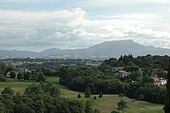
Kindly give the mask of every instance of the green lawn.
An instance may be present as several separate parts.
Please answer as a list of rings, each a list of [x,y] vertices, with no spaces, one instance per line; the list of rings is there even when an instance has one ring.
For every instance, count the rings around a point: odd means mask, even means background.
[[[97,94],[97,98],[98,99],[94,100],[93,99],[94,94],[90,99],[85,98],[83,93],[70,90],[66,87],[57,83],[59,83],[59,78],[57,77],[47,77],[47,81],[53,83],[58,86],[61,90],[61,96],[64,97],[71,99],[78,99],[77,96],[79,94],[81,94],[82,98],[78,100],[91,100],[93,105],[93,108],[96,108],[100,110],[101,112],[102,113],[109,113],[114,109],[116,109],[118,101],[120,101],[120,97],[117,95],[103,95],[103,98],[99,99]],[[127,105],[129,106],[129,109],[124,113],[163,113],[163,109],[162,111],[163,105],[149,103],[149,102],[140,101],[136,101],[131,104]],[[2,91],[2,89],[6,87],[10,87],[14,89],[16,93],[17,92],[24,92],[25,88],[26,87],[32,84],[34,82],[23,82],[15,81],[11,81],[9,82],[0,82],[0,91]],[[124,96],[124,99],[127,101],[132,100]]]
[[[53,83],[57,83],[58,85],[59,81],[59,77],[48,77],[45,79],[49,82]]]
[[[8,87],[12,87],[10,88],[14,89],[15,92],[18,92],[23,93],[26,87],[34,83],[32,82],[21,82],[17,81],[19,82],[13,81],[15,82],[10,81],[12,82],[0,82],[0,93],[4,88]]]

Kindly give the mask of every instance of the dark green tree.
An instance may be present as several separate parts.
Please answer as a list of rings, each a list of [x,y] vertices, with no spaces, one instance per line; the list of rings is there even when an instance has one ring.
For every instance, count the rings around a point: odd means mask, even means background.
[[[167,93],[166,98],[166,102],[164,108],[165,113],[170,113],[170,58],[169,60],[168,73],[167,77],[168,81],[167,80],[166,93]]]
[[[120,102],[118,102],[117,106],[118,104],[118,110],[121,111],[123,112],[121,113],[124,113],[127,108],[128,108],[127,103],[127,102],[122,99],[121,98]]]
[[[18,104],[17,106],[17,103],[14,107],[14,113],[35,113],[33,109],[32,110],[29,106],[22,104]]]
[[[94,96],[94,100],[98,99],[96,98],[98,97]]]
[[[24,74],[24,80],[30,80],[31,78],[31,73],[27,72],[25,73]]]
[[[100,112],[97,108],[96,110],[95,108],[94,113],[100,113]]]
[[[93,113],[93,109],[90,107],[92,106],[90,101],[86,101],[85,109],[85,113]]]
[[[61,93],[59,88],[55,86],[51,86],[49,90],[50,95],[54,97],[56,97],[60,96]]]
[[[42,94],[44,94],[44,92],[41,86],[39,85],[34,84],[32,85],[31,85],[25,89],[25,90],[24,94],[29,95]]]
[[[5,113],[5,109],[3,103],[0,103],[0,113]]]
[[[13,69],[14,71],[13,67],[7,67],[5,70],[4,75],[6,76],[7,73],[12,71]]]
[[[121,113],[119,111],[115,110],[114,110],[110,113]]]
[[[85,91],[85,97],[90,98],[91,94],[91,91],[89,87],[87,87]]]
[[[43,81],[43,83],[46,79],[46,78],[43,72],[39,72],[41,73],[38,73],[38,76],[37,81]]]
[[[99,93],[99,98],[102,98],[103,96],[102,92]]]
[[[124,94],[119,94],[119,96],[122,100],[124,96]]]
[[[81,95],[79,93],[77,97],[80,98],[81,98]]]
[[[15,79],[16,75],[17,74],[13,71],[11,72],[10,73],[10,77]]]
[[[41,100],[37,100],[35,103],[34,108],[36,112],[37,113],[44,113],[45,109],[45,106],[43,101]]]
[[[143,100],[144,99],[144,95],[142,94],[141,94],[138,96],[138,100]]]
[[[14,93],[13,89],[12,89],[9,87],[5,88],[4,89],[1,93],[2,95],[6,95],[4,94],[9,95],[13,95]]]
[[[17,78],[18,80],[22,80],[23,79],[23,75],[20,73],[18,73]]]

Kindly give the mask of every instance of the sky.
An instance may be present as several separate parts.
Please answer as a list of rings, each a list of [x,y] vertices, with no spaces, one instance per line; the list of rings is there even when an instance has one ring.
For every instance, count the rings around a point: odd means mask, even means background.
[[[143,45],[148,46],[152,46],[164,48],[170,48],[170,0],[0,0],[0,50],[19,50],[38,51],[42,51],[46,49],[52,48],[65,49],[78,49],[90,47],[97,44],[107,41],[122,40],[127,40],[131,39],[136,42]]]

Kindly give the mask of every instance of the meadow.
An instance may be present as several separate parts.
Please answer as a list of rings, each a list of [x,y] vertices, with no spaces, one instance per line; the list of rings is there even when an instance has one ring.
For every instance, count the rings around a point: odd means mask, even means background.
[[[103,95],[103,97],[101,98],[99,98],[98,99],[98,95],[93,95],[92,94],[91,98],[86,98],[84,97],[84,93],[75,91],[73,91],[64,86],[59,84],[59,78],[57,77],[48,77],[47,80],[47,82],[53,83],[61,89],[61,96],[66,98],[73,99],[78,99],[77,96],[79,93],[81,96],[82,97],[78,100],[84,100],[82,101],[90,100],[92,103],[93,108],[99,109],[101,112],[102,113],[111,113],[112,110],[116,109],[117,105],[117,104],[120,100],[120,97],[117,95]],[[156,104],[143,101],[135,101],[130,104],[128,104],[129,109],[126,109],[128,110],[124,113],[163,113],[163,105],[159,104]],[[16,81],[10,80],[7,82],[0,82],[0,91],[1,91],[6,87],[11,87],[16,92],[24,93],[25,88],[34,83],[35,84],[38,82],[34,82]],[[129,102],[133,100],[132,99],[125,97],[124,98],[125,100]],[[95,101],[93,98],[95,96],[97,97],[97,99]]]

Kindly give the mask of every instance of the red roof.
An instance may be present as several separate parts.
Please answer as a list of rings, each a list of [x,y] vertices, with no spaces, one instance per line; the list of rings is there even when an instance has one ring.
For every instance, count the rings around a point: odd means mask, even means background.
[[[129,74],[127,71],[121,70],[118,72],[124,74]]]

